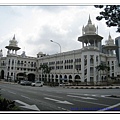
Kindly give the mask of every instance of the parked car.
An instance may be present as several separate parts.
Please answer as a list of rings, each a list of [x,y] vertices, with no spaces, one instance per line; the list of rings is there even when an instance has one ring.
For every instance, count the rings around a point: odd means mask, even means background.
[[[65,86],[65,83],[60,83],[59,86]]]
[[[20,85],[29,85],[30,86],[32,82],[30,81],[21,80],[20,83]]]
[[[35,86],[42,87],[43,86],[43,82],[41,81],[37,81],[33,83],[30,85]]]

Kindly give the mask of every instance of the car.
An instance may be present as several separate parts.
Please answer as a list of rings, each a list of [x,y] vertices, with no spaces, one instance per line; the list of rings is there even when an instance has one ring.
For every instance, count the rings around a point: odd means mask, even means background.
[[[65,86],[65,83],[60,83],[59,86]]]
[[[32,82],[31,81],[21,80],[20,83],[20,85],[29,85],[30,86]]]
[[[31,86],[35,86],[42,87],[43,86],[43,82],[41,81],[37,81],[33,83],[32,82]]]

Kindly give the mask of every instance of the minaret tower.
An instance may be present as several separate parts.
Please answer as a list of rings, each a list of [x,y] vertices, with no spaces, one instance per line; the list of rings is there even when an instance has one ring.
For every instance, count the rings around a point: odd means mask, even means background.
[[[9,41],[9,46],[4,47],[8,49],[7,54],[8,56],[10,54],[17,55],[17,50],[19,50],[20,49],[17,44],[18,43],[15,38],[15,34],[13,38],[13,39]]]
[[[117,66],[116,65],[117,59],[115,54],[115,50],[118,48],[114,43],[114,41],[111,36],[109,32],[108,40],[106,40],[106,45],[102,48],[105,49],[107,57],[106,64],[107,62],[107,64],[110,68],[110,70],[108,74],[110,77],[117,77],[117,73],[116,70]]]
[[[102,48],[105,49],[107,53],[109,56],[113,56],[114,55],[114,51],[118,48],[117,47],[114,43],[114,41],[111,36],[109,32],[108,40],[106,40],[106,45]]]
[[[101,47],[101,40],[104,38],[98,35],[98,25],[96,28],[94,24],[93,26],[91,19],[90,18],[90,14],[89,17],[88,24],[84,27],[83,25],[82,32],[82,36],[80,37],[78,37],[78,41],[82,42],[82,47],[84,48],[85,46],[85,48],[89,46],[94,46],[95,48],[98,47],[100,51]]]
[[[95,26],[92,22],[89,14],[89,17],[87,25],[82,27],[82,36],[78,37],[78,41],[82,42],[82,48],[81,61],[82,77],[81,79],[84,80],[85,83],[88,84],[92,85],[97,84],[97,81],[99,81],[99,75],[100,74],[96,73],[96,69],[95,67],[100,64],[100,58],[101,44],[101,40],[104,38],[98,35],[98,25],[96,28]]]

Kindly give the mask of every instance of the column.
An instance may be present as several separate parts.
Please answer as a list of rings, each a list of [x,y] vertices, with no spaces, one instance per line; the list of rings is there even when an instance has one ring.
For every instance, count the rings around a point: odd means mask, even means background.
[[[84,42],[82,42],[82,46],[84,49]]]
[[[90,82],[90,55],[87,55],[87,82]]]

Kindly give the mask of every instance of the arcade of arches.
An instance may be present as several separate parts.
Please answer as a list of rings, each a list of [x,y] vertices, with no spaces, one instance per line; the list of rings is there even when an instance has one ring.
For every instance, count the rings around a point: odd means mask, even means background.
[[[35,82],[35,74],[31,73],[28,74],[24,73],[18,73],[17,76],[16,76],[18,81],[21,80],[27,80],[33,82]]]
[[[60,75],[56,75],[50,74],[52,75],[39,75],[39,80],[41,80],[45,82],[50,82],[48,83],[53,82],[59,82],[60,79],[60,83],[65,82],[69,82],[70,83],[75,82],[79,82],[80,83],[81,82],[81,78],[80,75],[75,75],[75,77],[74,77],[71,75],[62,75],[58,76]]]

